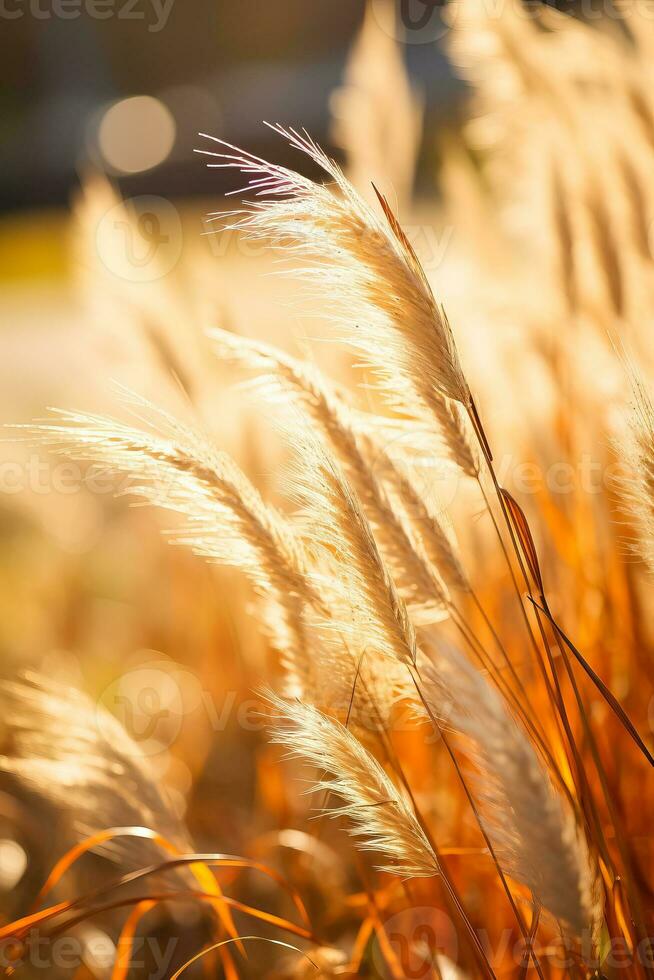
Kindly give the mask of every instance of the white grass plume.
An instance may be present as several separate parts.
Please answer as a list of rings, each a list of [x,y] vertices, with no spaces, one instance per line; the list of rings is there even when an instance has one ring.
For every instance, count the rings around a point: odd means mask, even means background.
[[[451,461],[466,475],[474,479],[478,479],[481,467],[478,449],[471,438],[470,429],[460,403],[451,399],[444,398],[440,400],[434,400],[432,407],[433,413],[438,425],[438,429],[442,443]]]
[[[629,439],[620,441],[616,449],[627,464],[629,475],[620,481],[620,487],[626,510],[635,520],[638,531],[637,539],[629,541],[629,548],[645,562],[650,572],[654,574],[654,405],[644,382],[634,367],[627,363],[632,391],[632,409],[629,419]]]
[[[315,681],[313,689],[306,688],[300,699],[343,721],[351,732],[366,746],[379,747],[379,738],[389,736],[397,720],[414,725],[424,721],[427,716],[415,711],[415,689],[405,665],[387,657],[381,658],[372,650],[355,651],[346,641],[333,640],[317,645],[314,658],[314,671]],[[338,605],[334,612],[338,618]]]
[[[332,817],[346,817],[350,822],[349,831],[363,850],[374,851],[384,856],[380,870],[409,877],[435,876],[439,870],[436,857],[410,806],[376,760],[343,725],[329,718],[312,706],[268,695],[276,714],[273,741],[289,747],[291,756],[303,759],[324,773],[314,786],[314,790],[327,791],[342,799],[342,806],[328,811]]]
[[[342,85],[330,94],[333,139],[346,153],[348,178],[365,199],[375,199],[371,181],[401,206],[410,200],[422,135],[424,109],[423,100],[412,84],[404,59],[404,47],[396,37],[396,12],[394,0],[368,0],[360,31],[352,46],[344,72]]]
[[[481,809],[483,823],[503,871],[530,889],[534,899],[575,937],[590,936],[596,942],[602,915],[598,873],[585,839],[564,799],[556,793],[527,736],[510,713],[500,695],[469,662],[452,648],[443,646],[433,662],[419,662],[422,692],[434,715],[466,739],[463,747],[476,766],[475,790]]]
[[[406,466],[372,443],[368,451],[374,453],[376,465],[382,475],[382,479],[388,486],[392,495],[406,514],[407,518],[421,542],[428,560],[439,572],[448,586],[463,591],[469,591],[470,584],[461,563],[456,542],[452,533],[447,529],[416,487]]]
[[[78,839],[111,827],[142,826],[160,833],[183,851],[193,851],[188,834],[163,791],[153,779],[152,768],[138,745],[107,710],[80,692],[30,672],[18,681],[0,681],[0,714],[2,718],[0,768],[51,802],[67,815]],[[148,843],[139,841],[140,860]]]
[[[360,499],[385,558],[391,567],[400,592],[411,608],[422,624],[438,621],[446,616],[447,591],[437,565],[431,563],[420,538],[412,533],[404,514],[394,506],[378,476],[379,470],[369,462],[377,463],[378,454],[364,451],[371,439],[358,433],[355,417],[345,400],[317,369],[263,342],[247,339],[222,329],[214,329],[208,332],[218,355],[259,374],[258,386],[267,397],[287,394],[307,414],[338,460]]]
[[[307,602],[321,607],[320,599],[309,585],[309,557],[287,519],[265,501],[229,455],[215,448],[207,439],[146,402],[136,402],[144,406],[159,431],[130,426],[104,416],[58,411],[53,422],[28,427],[43,443],[67,455],[98,463],[130,478],[124,491],[160,508],[177,513],[183,518],[181,526],[169,533],[172,540],[187,546],[210,561],[240,568],[273,605],[269,623],[278,639],[284,665],[300,685],[310,671],[303,607]]]
[[[379,550],[369,523],[358,499],[337,465],[308,434],[302,448],[300,465],[296,480],[297,495],[305,504],[304,534],[309,546],[330,554],[334,563],[327,584],[330,591],[330,619],[325,625],[332,633],[336,630],[339,642],[346,641],[356,653],[365,650],[406,664],[415,663],[417,652],[416,635],[405,604],[398,592],[387,566]]]
[[[448,321],[435,299],[426,276],[413,249],[385,200],[380,196],[383,218],[362,200],[335,163],[308,136],[278,126],[274,129],[327,173],[334,186],[321,185],[290,170],[268,162],[208,136],[225,149],[199,151],[216,159],[208,166],[234,168],[251,176],[249,187],[257,198],[236,214],[236,226],[250,237],[266,240],[286,250],[287,254],[305,263],[298,273],[330,297],[329,314],[345,326],[344,337],[370,367],[392,406],[411,417],[422,413],[434,419],[444,396],[467,405],[470,397]]]

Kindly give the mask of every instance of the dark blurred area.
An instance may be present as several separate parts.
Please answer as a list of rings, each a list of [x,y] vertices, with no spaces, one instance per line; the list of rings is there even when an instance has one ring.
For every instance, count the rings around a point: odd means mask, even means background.
[[[263,153],[274,138],[261,124],[262,120],[306,127],[317,139],[328,143],[329,96],[339,83],[349,50],[364,16],[363,0],[338,5],[328,0],[286,0],[281,4],[263,4],[258,0],[227,3],[216,0],[3,0],[1,11],[0,62],[3,67],[0,94],[0,209],[5,210],[66,203],[80,171],[91,161],[116,178],[127,196],[144,190],[165,195],[183,195],[222,191],[219,171],[207,171],[193,154],[200,132],[209,132]],[[451,105],[456,86],[443,53],[430,43],[405,45],[408,67],[432,113],[438,114]],[[420,0],[414,18],[429,8],[430,18],[442,16]],[[139,155],[137,143],[148,144],[147,152]]]

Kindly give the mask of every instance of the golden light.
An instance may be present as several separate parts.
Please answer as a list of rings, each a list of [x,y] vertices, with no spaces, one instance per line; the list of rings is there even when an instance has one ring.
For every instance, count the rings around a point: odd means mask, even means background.
[[[9,839],[2,839],[0,843],[0,888],[7,891],[13,889],[21,880],[27,867],[27,856],[25,851],[16,841]]]
[[[134,96],[115,103],[106,111],[100,123],[98,135],[98,145],[104,161],[111,169],[123,173],[135,173],[148,170],[162,163],[169,155],[175,142],[176,128],[174,119],[168,108],[159,100],[150,96]]]

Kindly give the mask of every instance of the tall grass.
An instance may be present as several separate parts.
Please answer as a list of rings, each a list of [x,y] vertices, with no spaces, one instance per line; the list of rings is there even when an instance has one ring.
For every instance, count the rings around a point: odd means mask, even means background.
[[[208,332],[214,354],[247,377],[256,396],[275,406],[289,461],[283,471],[284,503],[274,507],[210,437],[131,395],[134,424],[61,410],[29,431],[47,445],[127,475],[130,494],[176,516],[172,540],[247,575],[256,597],[258,620],[277,653],[279,669],[264,678],[272,737],[312,771],[320,838],[326,813],[348,830],[354,844],[345,850],[352,892],[336,917],[307,916],[300,896],[269,867],[257,866],[294,896],[296,917],[275,915],[230,899],[216,886],[211,867],[252,862],[255,857],[187,856],[196,883],[176,880],[164,899],[194,895],[208,905],[225,976],[238,976],[242,963],[232,912],[235,908],[291,936],[307,954],[286,968],[289,975],[404,977],[410,968],[386,920],[413,910],[443,909],[459,941],[456,965],[444,957],[437,935],[425,954],[424,930],[409,931],[409,956],[423,955],[424,976],[614,975],[618,968],[633,977],[651,976],[652,881],[651,631],[647,622],[652,586],[625,556],[624,508],[639,552],[651,566],[654,496],[652,484],[653,418],[646,380],[634,381],[633,441],[615,437],[627,418],[629,378],[606,335],[641,355],[651,311],[651,254],[644,216],[650,196],[645,174],[654,157],[646,55],[652,43],[638,18],[602,32],[545,7],[529,17],[510,4],[498,19],[476,0],[460,0],[452,50],[476,81],[477,120],[467,128],[465,152],[485,152],[484,210],[501,247],[490,270],[502,283],[501,305],[465,329],[466,311],[487,299],[484,262],[466,271],[479,284],[454,300],[452,324],[401,220],[381,190],[365,198],[307,133],[275,126],[277,134],[324,172],[324,184],[207,136],[202,149],[210,166],[234,170],[248,179],[242,210],[217,215],[229,228],[275,249],[352,355],[366,388],[332,380],[312,361],[215,326]],[[101,752],[77,730],[44,741],[28,728],[57,729],[61,695],[34,683],[3,687],[19,752],[2,756],[4,769],[47,790],[63,808],[109,793],[108,759],[121,742]],[[526,494],[502,467],[510,451],[545,477],[563,464],[573,475],[590,448],[600,458],[600,475],[620,458],[621,480],[559,494],[547,481]],[[134,790],[145,806],[135,817],[121,794],[110,827],[139,822],[189,852],[190,842],[144,775]],[[425,461],[447,463],[460,491],[452,511],[457,535],[424,483]],[[475,364],[474,345],[491,349],[507,310],[522,332],[496,376]],[[540,188],[534,205],[506,181],[522,172]],[[29,943],[29,923],[10,924],[4,932]],[[520,216],[518,242],[501,217],[508,209]],[[92,893],[76,900],[83,917],[95,914]],[[74,750],[87,764],[66,783]],[[591,379],[594,370],[612,384],[611,397]],[[50,926],[69,908],[41,914]],[[584,145],[602,135],[599,158]],[[646,352],[638,368],[644,378],[652,366]],[[454,215],[466,195],[447,202]],[[475,178],[466,167],[458,188]],[[561,71],[548,70],[553,51]]]

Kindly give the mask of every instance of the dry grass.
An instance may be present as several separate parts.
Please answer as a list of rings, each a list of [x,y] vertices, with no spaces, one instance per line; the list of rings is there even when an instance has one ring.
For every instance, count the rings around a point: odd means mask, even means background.
[[[272,815],[276,833],[289,824],[260,862],[261,838],[244,836],[245,857],[187,855],[192,877],[168,878],[176,859],[168,858],[158,869],[169,889],[132,897],[128,934],[146,911],[168,900],[194,899],[207,909],[216,969],[231,980],[246,969],[232,912],[253,918],[291,957],[272,969],[265,953],[253,968],[259,976],[451,977],[456,976],[617,976],[640,977],[652,976],[650,936],[654,927],[651,719],[652,676],[651,583],[624,553],[624,509],[639,553],[651,567],[654,548],[654,417],[645,379],[653,369],[646,336],[654,310],[647,219],[654,145],[647,56],[653,42],[638,18],[624,32],[595,29],[545,7],[529,18],[509,4],[498,19],[478,0],[459,0],[452,49],[475,83],[477,117],[463,134],[484,162],[484,191],[473,194],[499,245],[490,273],[467,258],[465,296],[452,291],[453,328],[401,220],[380,191],[364,199],[342,171],[305,133],[273,127],[328,178],[324,185],[211,138],[203,150],[210,164],[245,173],[250,194],[241,210],[222,217],[234,229],[277,250],[357,362],[337,384],[314,361],[214,325],[208,334],[218,361],[237,367],[274,416],[287,461],[277,470],[283,491],[273,504],[205,431],[131,396],[132,422],[62,411],[29,432],[50,447],[129,477],[124,492],[175,516],[170,538],[205,558],[243,572],[256,595],[256,619],[277,657],[263,668],[244,652],[249,681],[284,693],[267,693],[272,741],[290,748],[291,765],[262,752],[253,821]],[[98,744],[86,702],[40,681],[3,686],[9,749],[3,750],[2,768],[65,811],[80,809],[86,835],[136,822],[188,853],[191,839],[116,722],[113,745]],[[218,868],[257,868],[284,898],[253,890],[237,901],[215,883]],[[457,483],[451,527],[424,478],[444,462]],[[629,398],[629,376],[607,337],[632,349],[638,364],[631,442],[623,437]],[[69,929],[69,906],[5,927],[29,947],[31,925]],[[310,770],[318,807],[313,824],[290,776],[298,759]],[[466,166],[447,205],[451,216],[467,204],[479,175]],[[274,860],[280,840],[309,856],[313,877]],[[528,489],[504,461],[510,453],[541,477]],[[92,891],[76,897],[80,921],[98,913]],[[599,485],[585,486],[580,466],[588,456],[599,466]],[[122,898],[128,875],[107,884],[105,897]],[[614,441],[622,480],[607,479]],[[352,842],[331,832],[324,812],[350,832]],[[526,205],[517,171],[538,194]],[[345,129],[344,140],[352,156],[364,151]],[[370,155],[383,170],[383,138]],[[363,157],[350,160],[350,174],[366,168]],[[434,909],[449,923],[433,932]],[[518,337],[501,331],[509,313]],[[58,729],[66,712],[74,715],[63,736]],[[601,143],[597,157],[583,141]],[[553,51],[561,71],[549,71]],[[561,490],[561,471],[573,481]]]

